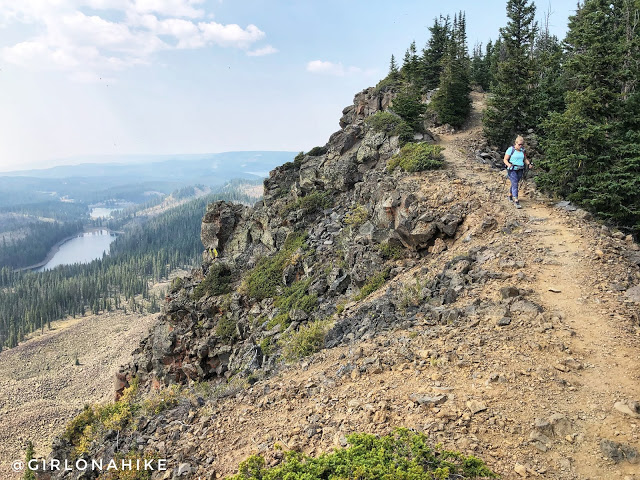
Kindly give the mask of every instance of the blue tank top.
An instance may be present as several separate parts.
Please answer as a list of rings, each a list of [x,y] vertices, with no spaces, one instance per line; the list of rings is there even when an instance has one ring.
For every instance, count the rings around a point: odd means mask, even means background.
[[[517,168],[515,169],[519,169],[524,167],[524,158],[525,160],[524,148],[519,151],[512,146],[507,149],[506,155],[510,155],[509,162]]]

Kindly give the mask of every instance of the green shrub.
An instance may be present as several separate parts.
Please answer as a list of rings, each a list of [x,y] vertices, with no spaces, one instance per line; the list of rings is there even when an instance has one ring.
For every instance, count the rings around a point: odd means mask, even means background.
[[[117,402],[101,405],[87,405],[82,412],[67,424],[63,437],[73,445],[73,455],[77,457],[87,452],[91,444],[103,430],[115,430],[120,431],[128,426],[140,408],[139,404],[134,402],[139,386],[138,380],[134,379],[129,387],[125,389],[121,398]]]
[[[282,312],[273,317],[267,324],[267,329],[270,330],[277,325],[281,325],[283,330],[289,325],[290,321],[288,312]]]
[[[308,295],[308,289],[313,279],[306,279],[308,280],[294,282],[290,287],[285,288],[283,294],[275,299],[275,306],[284,311],[289,311],[295,309],[304,311],[307,313],[311,313],[318,306],[317,295]]]
[[[197,301],[205,295],[213,296],[222,295],[230,292],[231,272],[229,267],[219,262],[216,262],[211,266],[207,275],[203,281],[195,288],[193,296]]]
[[[404,257],[404,250],[401,246],[397,245],[393,245],[387,242],[379,245],[378,249],[383,259],[388,260],[388,259],[399,260]]]
[[[391,108],[393,112],[399,115],[410,127],[414,131],[420,132],[424,130],[423,123],[423,119],[422,115],[426,112],[427,106],[422,103],[420,93],[414,89],[405,89],[399,93],[393,100]]]
[[[384,132],[391,136],[399,136],[400,143],[403,145],[413,140],[413,129],[399,116],[391,112],[385,111],[380,111],[365,119],[365,124],[377,132]]]
[[[380,91],[386,87],[398,87],[402,83],[399,78],[390,74],[386,77],[378,82],[378,83],[375,87],[376,93],[380,92]]]
[[[318,156],[323,155],[327,153],[328,149],[324,147],[317,146],[313,148],[307,153],[307,155],[312,156]]]
[[[69,422],[66,427],[63,437],[73,445],[77,445],[86,428],[93,424],[96,418],[93,406],[89,405],[85,405],[84,410]]]
[[[283,335],[279,341],[282,346],[283,356],[288,360],[296,360],[312,354],[320,350],[323,345],[327,330],[327,321],[315,321],[302,326],[297,330]]]
[[[184,284],[184,280],[180,277],[175,277],[172,281],[170,287],[170,292],[175,293],[182,288]]]
[[[304,157],[304,152],[300,151],[295,157],[293,162],[294,166],[298,167],[302,164]]]
[[[142,402],[142,407],[148,415],[156,415],[178,404],[179,397],[181,392],[180,386],[175,384],[164,388],[152,394]]]
[[[233,318],[230,314],[225,314],[219,319],[217,324],[215,328],[215,332],[216,336],[220,337],[223,341],[228,342],[232,341],[236,337],[237,333],[236,328],[236,323]]]
[[[399,154],[391,158],[388,162],[387,167],[390,172],[396,168],[400,168],[405,171],[410,172],[414,172],[442,168],[444,158],[442,154],[443,147],[426,143],[411,143],[402,147]]]
[[[345,223],[352,226],[357,227],[363,224],[367,220],[368,216],[368,212],[365,207],[359,204],[351,208],[349,212],[345,216]]]
[[[359,293],[353,299],[357,301],[364,299],[372,293],[380,288],[385,282],[388,277],[389,273],[389,269],[385,269],[385,270],[376,274],[369,279],[361,289]]]
[[[231,477],[231,480],[309,480],[314,479],[403,480],[430,480],[469,479],[481,477],[496,478],[495,474],[478,458],[443,449],[441,445],[430,446],[426,435],[422,433],[415,433],[405,429],[398,429],[392,434],[380,437],[369,434],[352,434],[348,436],[349,448],[338,449],[315,458],[296,452],[285,452],[285,461],[273,467],[266,467],[264,458],[255,454],[240,464],[238,474]]]
[[[262,258],[252,270],[247,275],[244,280],[241,290],[250,297],[259,300],[274,296],[277,292],[278,287],[282,285],[282,277],[284,269],[296,250],[304,246],[305,235],[301,233],[291,233],[280,250],[272,256]]]
[[[269,356],[273,353],[275,349],[275,345],[273,342],[271,337],[267,337],[263,339],[262,339],[259,345],[262,352],[264,356]]]
[[[285,206],[283,210],[283,214],[286,215],[294,211],[302,210],[305,215],[328,208],[331,204],[331,199],[328,192],[322,192],[316,191],[308,195],[299,198],[295,201]]]

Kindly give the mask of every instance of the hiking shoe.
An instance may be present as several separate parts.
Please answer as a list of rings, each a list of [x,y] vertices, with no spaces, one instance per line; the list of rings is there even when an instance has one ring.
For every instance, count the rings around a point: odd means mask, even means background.
[[[508,195],[508,200],[509,202],[513,202],[513,197],[512,195]]]
[[[521,209],[522,208],[519,202],[520,201],[515,201],[514,203],[516,208],[519,209]]]

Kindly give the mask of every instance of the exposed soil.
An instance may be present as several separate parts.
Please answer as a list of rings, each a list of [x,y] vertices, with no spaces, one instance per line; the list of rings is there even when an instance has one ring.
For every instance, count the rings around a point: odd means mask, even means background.
[[[81,410],[85,404],[113,400],[113,383],[116,368],[129,359],[132,351],[156,319],[156,315],[125,314],[118,312],[78,318],[54,323],[54,329],[27,341],[14,348],[0,353],[0,478],[18,478],[11,475],[11,461],[24,459],[25,444],[29,440],[34,442],[37,454],[45,455],[50,449],[52,439],[63,431],[65,424]],[[76,355],[80,365],[75,364]]]

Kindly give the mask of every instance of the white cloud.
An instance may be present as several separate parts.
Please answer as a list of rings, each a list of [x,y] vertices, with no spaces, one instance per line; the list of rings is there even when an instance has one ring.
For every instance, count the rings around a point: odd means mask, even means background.
[[[0,0],[0,25],[19,24],[29,24],[33,27],[24,31],[37,31],[35,35],[0,50],[0,59],[27,68],[40,69],[56,69],[75,74],[74,78],[92,78],[87,72],[102,72],[118,70],[134,65],[151,63],[154,54],[160,51],[175,49],[194,49],[214,45],[222,47],[247,50],[256,42],[264,38],[266,34],[253,24],[243,28],[236,24],[223,24],[212,21],[206,22],[197,20],[209,15],[201,7],[205,0]],[[251,55],[265,55],[276,51],[272,46],[247,52]],[[83,7],[91,7],[97,14],[88,15],[79,10]],[[120,13],[124,20],[112,21],[114,11]],[[107,18],[103,12],[109,11],[112,16]]]
[[[267,45],[267,46],[250,51],[246,52],[248,56],[264,56],[276,53],[279,51],[271,45]]]
[[[311,73],[335,76],[360,75],[372,76],[376,74],[375,70],[364,70],[358,67],[352,66],[345,67],[342,63],[334,63],[329,61],[315,60],[307,63],[306,70]]]
[[[313,60],[315,61],[310,61],[307,65],[307,71],[314,73],[324,74],[338,76],[345,76],[345,69],[342,63],[333,63],[329,61]]]
[[[195,6],[204,3],[204,0],[134,0],[134,10],[139,13],[156,13],[163,16],[174,17],[199,18],[203,17],[205,13],[202,9],[195,8]]]
[[[202,32],[205,40],[218,45],[228,47],[247,48],[253,43],[261,39],[266,35],[259,28],[252,24],[243,29],[236,24],[223,25],[215,22],[199,23],[198,26]]]

